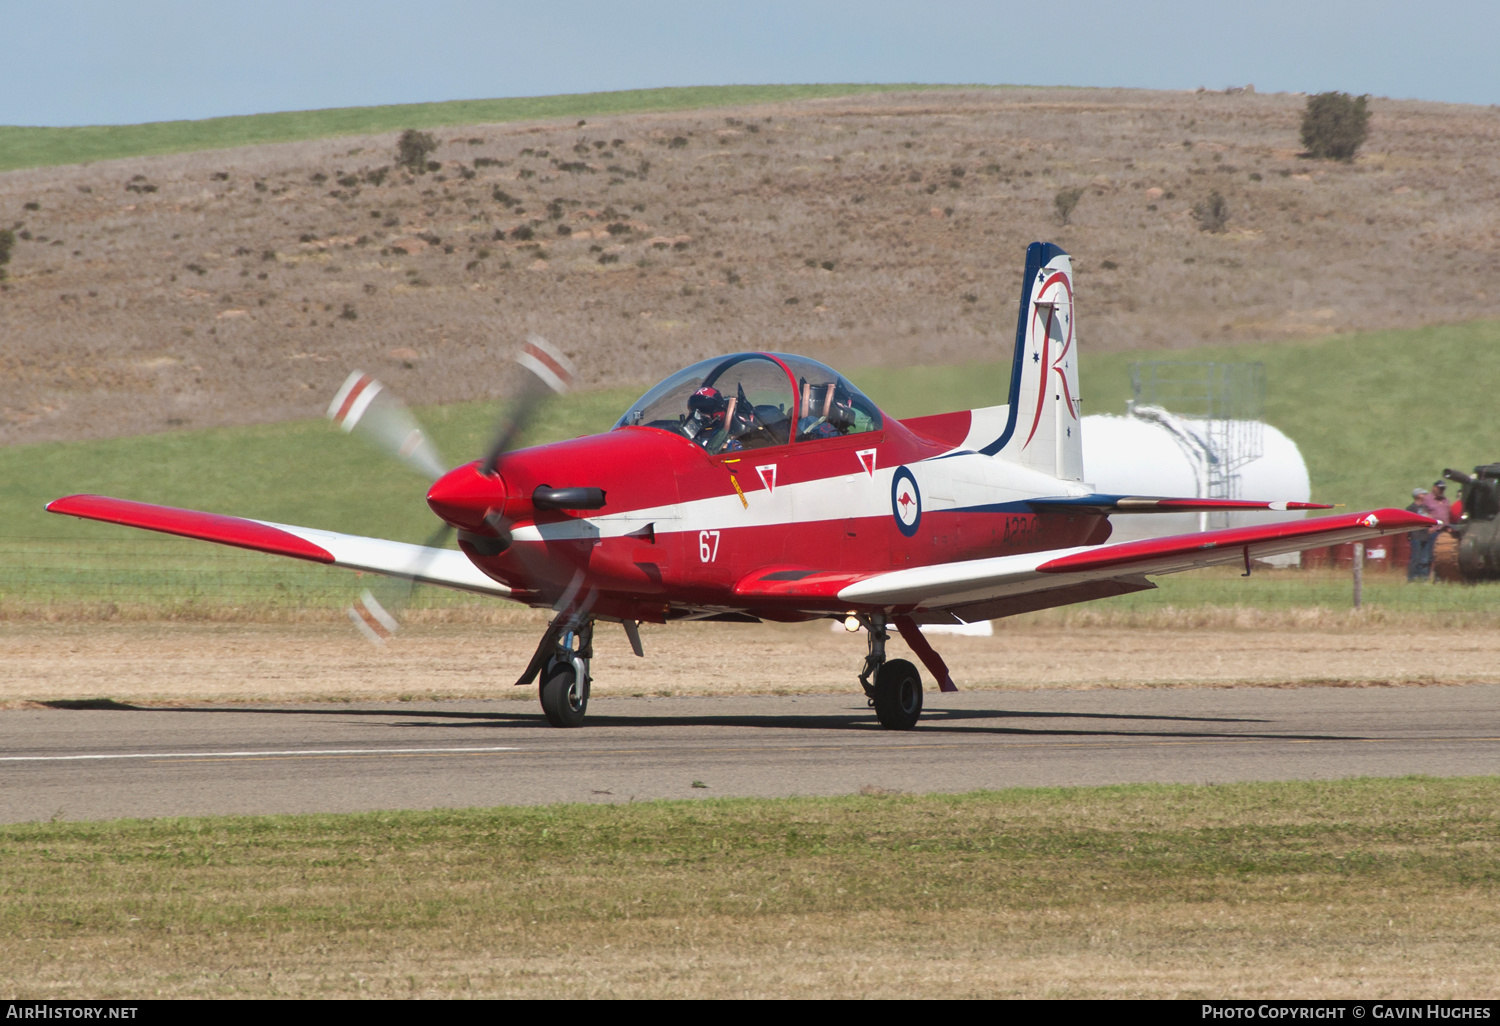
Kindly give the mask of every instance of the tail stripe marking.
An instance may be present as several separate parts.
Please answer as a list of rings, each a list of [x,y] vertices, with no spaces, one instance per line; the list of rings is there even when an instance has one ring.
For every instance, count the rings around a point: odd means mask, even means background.
[[[1020,392],[1020,383],[1025,357],[1025,335],[1031,308],[1031,298],[1039,283],[1045,280],[1045,267],[1052,260],[1066,253],[1059,247],[1050,243],[1035,242],[1028,246],[1023,281],[1021,302],[1019,307],[1008,403],[1008,414],[1005,428],[998,438],[977,450],[983,455],[994,456],[1008,445],[1016,429]]]
[[[1049,367],[1063,377],[1063,396],[1067,399],[1069,412],[1073,414],[1072,397],[1068,392],[1065,372],[1059,365],[1071,348],[1073,319],[1071,315],[1072,296],[1065,273],[1057,272],[1046,280],[1039,291],[1044,295],[1053,284],[1060,282],[1067,293],[1070,315],[1067,319],[1067,337],[1056,359],[1049,362],[1050,338],[1051,327],[1056,313],[1056,304],[1048,304],[1041,361],[1044,368]],[[1045,372],[1039,378],[1039,387],[1033,424],[1023,449],[1029,445],[1038,427],[1047,387],[1047,376]],[[1037,315],[1033,314],[1033,324]]]

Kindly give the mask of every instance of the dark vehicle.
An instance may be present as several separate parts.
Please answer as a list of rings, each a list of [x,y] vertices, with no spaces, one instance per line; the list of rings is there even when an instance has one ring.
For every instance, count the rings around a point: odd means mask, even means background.
[[[1459,537],[1458,558],[1460,571],[1465,581],[1500,579],[1500,463],[1476,467],[1471,475],[1450,468],[1443,471],[1444,477],[1461,485],[1462,515],[1454,528]]]

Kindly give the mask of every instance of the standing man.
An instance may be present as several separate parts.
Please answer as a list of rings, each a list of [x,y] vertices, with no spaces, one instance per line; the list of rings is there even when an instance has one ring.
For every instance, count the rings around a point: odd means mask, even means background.
[[[1430,530],[1424,529],[1408,534],[1410,549],[1407,572],[1407,582],[1426,581],[1431,571],[1433,553],[1436,535]],[[1406,507],[1407,511],[1429,515],[1427,501],[1431,495],[1426,489],[1417,488],[1412,491],[1413,501]]]
[[[1411,510],[1430,517],[1438,522],[1431,527],[1411,534],[1412,554],[1408,569],[1408,581],[1428,581],[1432,572],[1435,546],[1438,538],[1447,529],[1451,521],[1451,506],[1446,497],[1445,481],[1439,480],[1433,483],[1431,491],[1415,490]]]
[[[1440,524],[1432,529],[1434,537],[1449,527],[1452,519],[1451,504],[1446,497],[1446,483],[1442,480],[1437,480],[1433,485],[1431,490],[1423,501],[1425,514],[1438,520]]]
[[[1432,547],[1430,562],[1434,580],[1445,580],[1457,577],[1457,548],[1451,525],[1454,518],[1452,503],[1446,498],[1446,483],[1441,479],[1435,482],[1426,502],[1425,514],[1439,521],[1439,525],[1431,529]]]

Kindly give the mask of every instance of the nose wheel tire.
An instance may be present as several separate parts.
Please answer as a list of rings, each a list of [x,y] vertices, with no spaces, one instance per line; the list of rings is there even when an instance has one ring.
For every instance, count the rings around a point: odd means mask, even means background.
[[[878,720],[885,729],[906,730],[915,726],[922,712],[922,686],[920,677],[914,665],[907,660],[892,660],[884,663],[876,673],[871,697]]]
[[[589,694],[589,683],[586,669],[581,675],[571,659],[554,659],[548,663],[540,685],[540,699],[544,714],[549,724],[555,727],[578,727],[584,723]]]

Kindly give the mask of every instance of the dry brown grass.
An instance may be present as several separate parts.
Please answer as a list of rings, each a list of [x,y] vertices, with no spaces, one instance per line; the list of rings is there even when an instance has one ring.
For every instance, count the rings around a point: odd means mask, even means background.
[[[847,365],[933,363],[992,358],[1009,352],[1023,244],[1051,237],[1077,255],[1086,344],[1098,350],[1279,338],[1500,316],[1500,210],[1490,200],[1500,158],[1500,115],[1490,108],[1376,100],[1369,143],[1353,165],[1298,160],[1301,96],[1051,89],[898,94],[572,123],[479,126],[441,132],[442,173],[341,185],[338,179],[393,163],[394,134],[0,174],[0,222],[24,229],[0,303],[0,443],[92,437],[316,415],[351,365],[374,369],[419,403],[482,397],[497,390],[501,357],[526,329],[541,330],[580,360],[589,384],[648,381],[696,357],[748,347],[793,350]],[[1199,232],[1190,209],[1215,190],[1230,204],[1227,232]],[[1061,187],[1086,189],[1068,227],[1056,226],[1053,198]],[[523,213],[492,198],[497,188],[519,199]],[[537,234],[529,245],[508,233],[526,225]],[[585,163],[595,170],[562,171],[554,162]]]
[[[525,610],[509,621],[417,624],[384,648],[371,647],[345,623],[225,623],[130,621],[94,623],[0,622],[0,708],[33,702],[103,698],[132,702],[331,701],[448,698],[535,700],[535,690],[510,686],[535,647],[542,616]],[[1286,686],[1418,686],[1491,682],[1500,653],[1500,634],[1494,631],[1400,626],[1163,629],[1159,628],[1002,625],[994,637],[935,639],[962,690],[995,689]],[[680,624],[664,628],[642,625],[647,659],[633,658],[620,629],[600,624],[593,668],[596,696],[857,693],[856,673],[864,655],[863,637],[832,633],[823,625]]]

